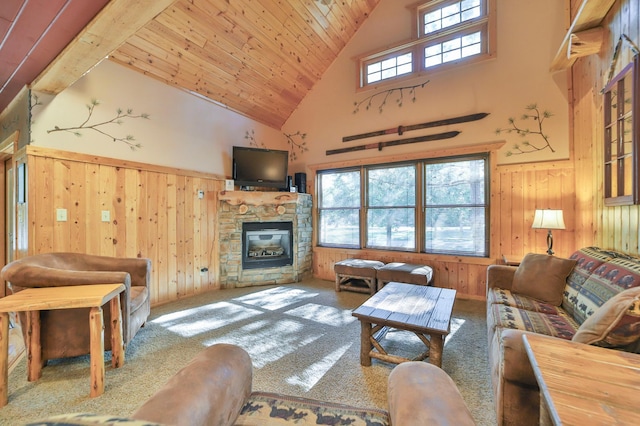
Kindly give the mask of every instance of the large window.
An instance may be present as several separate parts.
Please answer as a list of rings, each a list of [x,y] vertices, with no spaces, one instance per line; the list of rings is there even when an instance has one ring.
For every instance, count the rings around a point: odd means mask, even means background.
[[[425,251],[429,252],[450,253],[464,253],[479,256],[483,256],[487,251],[487,235],[488,205],[487,201],[485,159],[467,159],[469,160],[449,161],[425,165],[425,204],[424,208],[425,228]]]
[[[346,247],[358,247],[360,243],[360,221],[361,193],[360,170],[351,170],[324,173],[318,176],[318,197],[319,203],[322,207],[319,211],[318,220],[319,226],[318,241],[319,245],[328,245]]]
[[[367,56],[360,59],[360,88],[383,81],[392,81],[404,77],[414,77],[429,71],[490,58],[494,55],[495,45],[495,0],[433,0],[419,5],[415,10],[418,31],[414,40]]]
[[[367,166],[345,170],[318,171],[318,246],[364,248],[485,257],[489,255],[489,242],[488,221],[489,215],[487,154],[470,156]]]
[[[366,243],[367,247],[393,249],[414,249],[416,245],[415,220],[416,214],[415,210],[416,204],[416,166],[412,164],[392,167],[388,166],[367,169],[367,232]]]

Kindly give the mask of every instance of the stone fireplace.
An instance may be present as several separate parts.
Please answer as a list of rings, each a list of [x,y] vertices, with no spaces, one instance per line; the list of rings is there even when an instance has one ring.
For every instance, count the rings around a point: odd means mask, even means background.
[[[312,274],[312,221],[311,217],[312,203],[310,194],[278,192],[223,191],[218,194],[218,239],[220,256],[219,273],[221,288],[245,287],[255,285],[277,284],[297,282]]]

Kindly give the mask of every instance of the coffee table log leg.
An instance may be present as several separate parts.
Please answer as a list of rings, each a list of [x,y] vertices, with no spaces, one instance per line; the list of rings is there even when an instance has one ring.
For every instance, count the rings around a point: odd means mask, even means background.
[[[29,382],[36,381],[41,377],[42,371],[42,352],[41,343],[40,320],[40,311],[31,311],[26,312],[27,320],[27,334],[28,338],[27,357],[27,378]]]
[[[429,362],[437,367],[441,367],[442,361],[442,356],[445,336],[437,334],[430,334]]]
[[[117,294],[110,302],[111,326],[111,337],[112,359],[112,365],[115,369],[121,367],[125,362],[125,356],[123,340],[123,331],[121,313],[121,308],[120,299]]]
[[[361,341],[360,362],[362,366],[371,366],[371,358],[370,353],[372,349],[371,337],[372,335],[372,324],[361,320]]]
[[[90,344],[91,384],[90,397],[96,397],[104,393],[104,381],[105,377],[104,358],[104,331],[103,312],[101,307],[92,307],[90,311]]]
[[[6,312],[0,312],[0,407],[7,405],[8,399],[8,360],[9,338],[9,314]]]

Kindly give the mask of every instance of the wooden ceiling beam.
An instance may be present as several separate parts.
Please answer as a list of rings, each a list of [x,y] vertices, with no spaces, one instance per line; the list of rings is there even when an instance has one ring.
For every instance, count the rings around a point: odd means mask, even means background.
[[[137,31],[177,0],[111,0],[62,52],[35,80],[31,86],[33,90],[54,94],[58,94],[76,81],[116,49]]]

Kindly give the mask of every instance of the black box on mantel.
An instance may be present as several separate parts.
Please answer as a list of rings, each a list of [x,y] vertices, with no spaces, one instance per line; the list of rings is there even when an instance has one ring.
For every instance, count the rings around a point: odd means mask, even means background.
[[[297,187],[297,191],[300,193],[306,193],[306,173],[302,173],[300,172],[294,174],[295,186]]]

